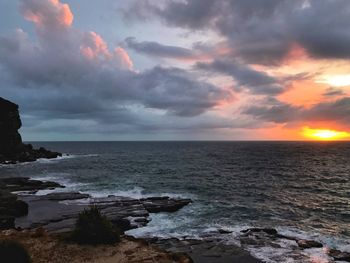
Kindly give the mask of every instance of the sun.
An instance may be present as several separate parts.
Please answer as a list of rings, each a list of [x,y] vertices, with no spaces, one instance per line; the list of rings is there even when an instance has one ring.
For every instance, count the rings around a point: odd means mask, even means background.
[[[327,129],[312,129],[308,127],[305,127],[303,130],[303,135],[308,138],[310,138],[316,140],[340,140],[350,138],[350,133],[349,133],[345,131],[339,131]]]

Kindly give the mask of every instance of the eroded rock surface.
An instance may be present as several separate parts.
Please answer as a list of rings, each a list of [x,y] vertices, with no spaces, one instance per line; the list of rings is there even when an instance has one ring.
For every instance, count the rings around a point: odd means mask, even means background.
[[[93,198],[88,194],[77,192],[55,192],[44,195],[33,195],[39,190],[61,188],[65,187],[55,182],[45,182],[24,177],[15,177],[11,178],[0,178],[0,229],[7,229],[16,227],[27,228],[32,228],[43,227],[49,231],[54,232],[62,232],[72,230],[74,226],[79,213],[90,206],[97,206],[105,216],[124,231],[134,228],[145,226],[149,221],[149,214],[160,212],[174,212],[191,203],[191,199],[176,199],[167,197],[153,197],[138,199],[109,195],[111,196],[100,198]]]
[[[28,204],[24,201],[19,199],[17,195],[12,192],[25,191],[36,191],[44,189],[52,189],[63,186],[53,182],[44,182],[23,177],[15,177],[13,178],[1,178],[0,181],[0,229],[7,229],[15,227],[15,218],[17,217],[26,216],[28,213]]]
[[[269,242],[268,239],[273,240],[285,239],[289,240],[294,241],[299,249],[303,250],[321,248],[325,246],[319,241],[302,239],[296,237],[279,234],[277,230],[272,228],[250,228],[241,231],[242,235],[240,236],[240,240],[242,245],[262,246],[266,246],[266,243]],[[328,255],[336,261],[350,262],[350,253],[330,248],[326,248],[328,251]],[[271,247],[272,243],[269,243]]]
[[[51,232],[61,232],[68,231],[74,228],[75,223],[79,213],[90,206],[97,206],[103,215],[106,215],[109,220],[117,225],[124,231],[134,228],[145,226],[149,221],[148,217],[150,213],[159,212],[172,212],[180,209],[192,201],[188,199],[174,199],[167,197],[163,197],[159,198],[153,197],[141,199],[136,199],[124,197],[112,196],[101,198],[92,198],[88,195],[79,193],[54,193],[41,196],[29,195],[20,196],[21,200],[29,204],[29,212],[27,216],[16,220],[16,225],[23,228],[28,228],[43,227]],[[157,210],[149,210],[149,206],[156,206]]]
[[[192,258],[193,262],[210,263],[226,263],[231,262],[258,263],[263,262],[253,257],[246,251],[241,248],[234,245],[229,245],[221,243],[219,240],[206,240],[190,239],[186,238],[182,239],[174,238],[151,238],[145,240],[150,244],[155,245],[169,252],[174,253],[184,253],[188,255]]]

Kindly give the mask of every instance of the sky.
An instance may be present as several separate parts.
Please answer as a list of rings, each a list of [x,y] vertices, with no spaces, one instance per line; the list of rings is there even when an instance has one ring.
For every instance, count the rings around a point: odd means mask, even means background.
[[[350,139],[350,0],[344,0],[153,0],[0,0],[0,96],[19,104],[23,126],[20,131],[24,140],[30,141],[105,140],[304,140],[311,133],[322,134],[321,138],[338,131],[342,139]]]

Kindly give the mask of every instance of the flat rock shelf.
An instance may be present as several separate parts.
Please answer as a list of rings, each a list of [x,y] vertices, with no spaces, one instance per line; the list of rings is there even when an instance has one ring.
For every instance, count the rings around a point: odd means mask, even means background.
[[[94,198],[88,194],[77,192],[53,192],[43,195],[36,195],[38,190],[64,188],[64,186],[54,182],[45,182],[23,177],[16,177],[12,178],[0,178],[0,226],[2,230],[7,229],[15,229],[19,230],[30,231],[41,228],[53,235],[70,231],[74,228],[76,220],[80,212],[92,206],[98,207],[103,215],[120,228],[122,232],[132,229],[148,225],[150,213],[170,213],[175,212],[192,202],[192,199],[171,198],[167,196],[142,198],[138,199],[126,197],[110,195],[106,197],[98,198]],[[170,253],[184,253],[190,256],[193,262],[228,263],[228,262],[247,263],[259,263],[261,261],[253,257],[241,248],[231,245],[230,246],[208,240],[170,239],[160,239],[156,237],[152,239],[145,239],[142,241],[151,246],[155,246]]]

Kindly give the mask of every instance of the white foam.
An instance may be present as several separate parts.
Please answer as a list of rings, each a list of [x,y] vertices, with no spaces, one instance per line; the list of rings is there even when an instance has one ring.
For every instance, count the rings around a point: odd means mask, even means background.
[[[131,189],[127,190],[101,190],[95,190],[87,191],[92,197],[97,198],[101,197],[105,197],[109,195],[121,196],[125,197],[129,197],[137,199],[145,197],[146,195],[143,194],[144,190],[144,188],[135,186]]]
[[[194,238],[199,238],[195,231],[185,230],[187,231],[181,231],[178,229],[190,224],[194,220],[188,217],[170,215],[167,213],[158,213],[156,214],[150,214],[150,221],[147,226],[140,228],[134,229],[127,231],[127,234],[137,237],[153,237],[155,236],[163,238],[168,238],[175,237],[180,238],[184,236],[190,236]]]

